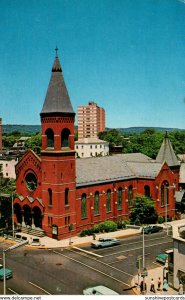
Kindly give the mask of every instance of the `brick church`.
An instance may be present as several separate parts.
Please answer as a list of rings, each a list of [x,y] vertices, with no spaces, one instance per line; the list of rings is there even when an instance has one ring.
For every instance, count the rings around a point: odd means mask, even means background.
[[[17,196],[14,200],[14,218],[16,223],[23,227],[43,229],[45,235],[59,240],[69,236],[69,228],[74,236],[83,229],[90,227],[105,220],[121,220],[129,218],[130,209],[133,204],[133,198],[138,194],[149,196],[154,200],[155,207],[159,215],[165,216],[167,202],[167,215],[173,218],[175,214],[175,202],[174,198],[175,190],[178,190],[179,176],[179,164],[169,140],[166,135],[155,161],[142,153],[122,154],[103,157],[82,158],[84,159],[75,158],[74,141],[74,130],[75,114],[67,90],[58,56],[56,52],[50,80],[43,107],[40,114],[42,131],[42,147],[40,156],[29,150],[16,165],[16,184]]]

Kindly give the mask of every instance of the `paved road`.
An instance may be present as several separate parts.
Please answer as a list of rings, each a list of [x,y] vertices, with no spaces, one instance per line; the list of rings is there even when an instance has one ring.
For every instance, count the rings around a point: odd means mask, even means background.
[[[102,284],[105,285],[121,294],[131,295],[130,283],[133,275],[137,274],[137,270],[135,264],[138,255],[142,255],[142,235],[122,239],[121,245],[109,248],[96,250],[87,246],[79,248],[49,250],[39,249],[31,249],[26,247],[7,252],[6,259],[8,267],[13,268],[14,278],[7,280],[7,294],[34,294],[45,295],[54,294],[73,295],[82,294],[83,290],[90,286]],[[163,233],[153,234],[145,237],[145,255],[146,265],[148,269],[156,267],[155,258],[156,254],[164,250],[172,247],[172,240]],[[2,258],[2,248],[7,247],[6,243],[1,243],[0,258]],[[3,283],[0,281],[0,293],[3,294]]]

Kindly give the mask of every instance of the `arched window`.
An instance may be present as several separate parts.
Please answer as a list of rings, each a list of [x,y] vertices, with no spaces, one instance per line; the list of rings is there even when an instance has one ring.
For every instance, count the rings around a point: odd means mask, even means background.
[[[122,188],[120,188],[122,187],[118,188],[118,209],[122,209]]]
[[[47,137],[47,148],[54,148],[54,133],[52,129],[50,128],[48,128],[45,133],[45,134]]]
[[[132,201],[133,203],[132,199],[133,201],[133,188],[131,184],[128,188],[128,200],[129,206],[132,206],[133,205]]]
[[[69,196],[69,188],[66,188],[65,191],[65,205],[68,205],[69,203],[68,194]]]
[[[69,145],[69,137],[70,133],[69,129],[65,128],[65,130],[64,128],[61,134],[61,147],[63,148],[67,147],[68,149]]]
[[[106,205],[106,212],[110,212],[111,210],[111,190],[109,190],[111,189],[107,190],[107,194]]]
[[[168,186],[169,188],[169,183],[166,181],[164,181],[161,186],[161,206],[163,206],[168,205],[169,201],[169,190]]]
[[[97,215],[99,214],[99,193],[100,192],[96,191],[94,197],[94,214]]]
[[[52,206],[52,192],[51,188],[48,188],[48,205],[51,206]]]
[[[86,218],[87,217],[86,208],[86,194],[84,194],[86,193],[82,194],[81,201],[81,216],[82,218]]]
[[[144,192],[146,197],[150,197],[150,187],[147,185],[145,185],[144,188]]]

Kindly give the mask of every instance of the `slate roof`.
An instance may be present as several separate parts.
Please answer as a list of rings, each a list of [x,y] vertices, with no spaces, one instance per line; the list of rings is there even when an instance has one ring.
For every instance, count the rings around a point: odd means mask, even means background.
[[[179,162],[174,152],[173,148],[169,139],[166,135],[162,143],[156,159],[157,162],[161,162],[161,163],[165,161],[167,163],[169,167],[178,166],[179,164]]]
[[[77,187],[93,184],[97,184],[115,181],[131,179],[140,177],[154,179],[158,174],[163,164],[156,162],[150,158],[140,153],[135,153],[131,154],[118,154],[113,156],[90,158],[76,159],[76,183]]]
[[[56,56],[55,59],[52,69],[52,73],[51,76],[50,81],[46,95],[44,104],[41,112],[41,116],[44,114],[51,114],[70,113],[74,114],[74,113],[70,99],[68,93],[62,73],[62,71],[58,56]]]

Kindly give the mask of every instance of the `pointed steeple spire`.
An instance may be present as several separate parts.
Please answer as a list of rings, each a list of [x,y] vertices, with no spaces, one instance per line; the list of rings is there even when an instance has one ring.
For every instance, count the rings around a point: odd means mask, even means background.
[[[52,73],[45,100],[41,113],[41,116],[47,114],[64,114],[69,113],[74,115],[74,113],[68,93],[63,76],[62,71],[62,70],[58,56],[58,49],[56,46],[55,52],[56,50],[56,55],[52,69]]]
[[[171,143],[169,137],[168,139],[168,134],[166,130],[165,136],[161,145],[160,149],[156,158],[156,161],[159,162],[163,163],[165,161],[168,165],[170,167],[174,167],[179,165],[179,163],[174,151]]]

